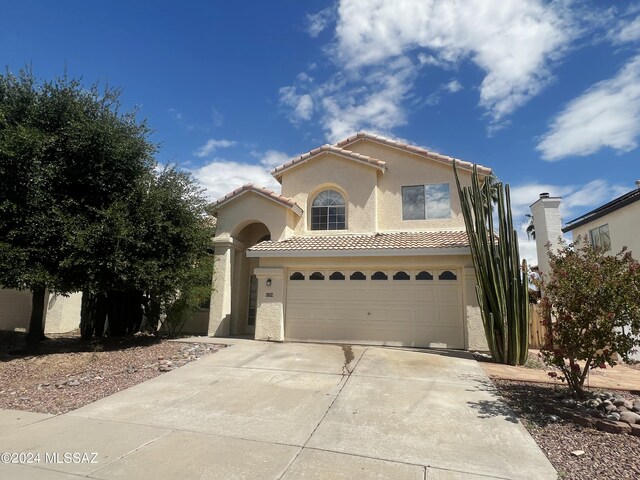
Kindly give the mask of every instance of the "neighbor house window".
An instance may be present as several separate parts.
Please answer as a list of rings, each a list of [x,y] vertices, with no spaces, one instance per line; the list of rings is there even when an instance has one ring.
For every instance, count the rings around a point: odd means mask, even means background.
[[[402,216],[403,220],[414,220],[435,219],[450,218],[450,195],[448,182],[441,184],[437,184],[409,186],[402,187]]]
[[[605,251],[609,251],[611,248],[611,242],[608,224],[606,224],[589,231],[589,234],[591,243],[594,247],[603,249]]]
[[[311,211],[311,230],[337,230],[346,229],[345,204],[343,196],[335,190],[326,190],[319,193],[313,200]]]

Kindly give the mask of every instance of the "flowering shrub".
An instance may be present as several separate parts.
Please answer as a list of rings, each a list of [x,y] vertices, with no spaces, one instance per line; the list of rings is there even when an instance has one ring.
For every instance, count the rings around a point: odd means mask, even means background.
[[[579,237],[575,243],[563,245],[557,252],[549,251],[551,275],[543,275],[537,282],[543,294],[541,302],[543,321],[547,332],[541,353],[546,363],[559,368],[568,384],[579,398],[584,398],[583,385],[590,370],[594,368],[605,368],[616,364],[616,354],[624,360],[628,360],[630,353],[640,346],[640,265],[625,248],[615,255],[607,255],[600,249],[595,248]]]

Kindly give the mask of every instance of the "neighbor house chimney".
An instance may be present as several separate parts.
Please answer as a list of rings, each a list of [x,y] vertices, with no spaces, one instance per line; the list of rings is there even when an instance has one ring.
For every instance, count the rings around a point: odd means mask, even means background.
[[[639,190],[640,188],[640,180],[636,180],[635,183],[636,186]]]
[[[537,257],[538,257],[538,268],[540,273],[549,274],[549,261],[546,244],[551,242],[551,248],[557,250],[563,237],[561,220],[559,207],[561,202],[561,197],[550,197],[549,193],[540,193],[539,199],[534,203],[530,207],[531,212],[535,229]]]

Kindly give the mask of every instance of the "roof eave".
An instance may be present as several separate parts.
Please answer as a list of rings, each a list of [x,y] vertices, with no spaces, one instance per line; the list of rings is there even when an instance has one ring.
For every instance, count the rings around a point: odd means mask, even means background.
[[[441,154],[435,152],[431,152],[423,148],[406,144],[400,144],[390,139],[382,139],[366,132],[358,132],[357,134],[333,144],[340,148],[344,148],[357,142],[367,140],[392,148],[405,152],[409,152],[440,163],[452,165],[454,161],[459,169],[471,172],[476,165],[479,175],[488,176],[492,174],[492,169],[488,167]]]
[[[297,204],[289,205],[283,202],[264,193],[254,189],[247,189],[249,190],[244,190],[235,195],[220,202],[215,204],[213,208],[215,212],[225,205],[239,198],[245,194],[250,193],[254,193],[275,203],[278,205],[291,210],[298,216],[302,216],[303,210]]]
[[[362,249],[358,250],[350,249],[325,249],[303,250],[269,250],[257,251],[249,249],[246,252],[247,257],[268,257],[272,258],[279,257],[287,258],[304,257],[380,257],[396,256],[398,257],[415,256],[436,256],[459,255],[467,255],[471,253],[470,248],[466,246],[464,247],[420,248],[398,248]]]
[[[634,203],[640,200],[640,191],[634,190],[616,199],[573,220],[568,222],[566,226],[562,228],[562,232],[566,233],[605,216],[624,207]]]
[[[374,168],[384,173],[386,170],[386,165],[384,161],[370,157],[367,157],[367,159],[359,158],[353,155],[338,151],[339,149],[326,149],[326,146],[316,151],[313,150],[303,155],[309,155],[308,157],[301,159],[299,157],[288,162],[271,170],[271,175],[280,182],[282,175],[286,172],[322,155],[332,154],[336,156],[362,164],[362,165]],[[378,164],[373,163],[367,160],[372,160]]]

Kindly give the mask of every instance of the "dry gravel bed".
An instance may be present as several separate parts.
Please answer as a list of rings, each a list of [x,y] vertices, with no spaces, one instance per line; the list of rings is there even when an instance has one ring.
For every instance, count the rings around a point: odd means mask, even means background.
[[[220,349],[224,345],[181,343],[158,339],[152,336],[138,335],[130,338],[109,338],[97,340],[90,343],[82,342],[78,336],[53,338],[45,341],[33,352],[19,351],[9,344],[0,345],[0,408],[55,414],[65,413],[169,371]]]
[[[554,421],[552,415],[545,412],[544,405],[552,398],[559,388],[566,388],[547,384],[540,384],[492,379],[501,394],[525,426],[559,473],[559,478],[576,480],[599,479],[640,479],[640,437],[621,434],[611,434],[580,426],[564,420]],[[586,453],[579,457],[573,456],[571,451],[581,450]]]

